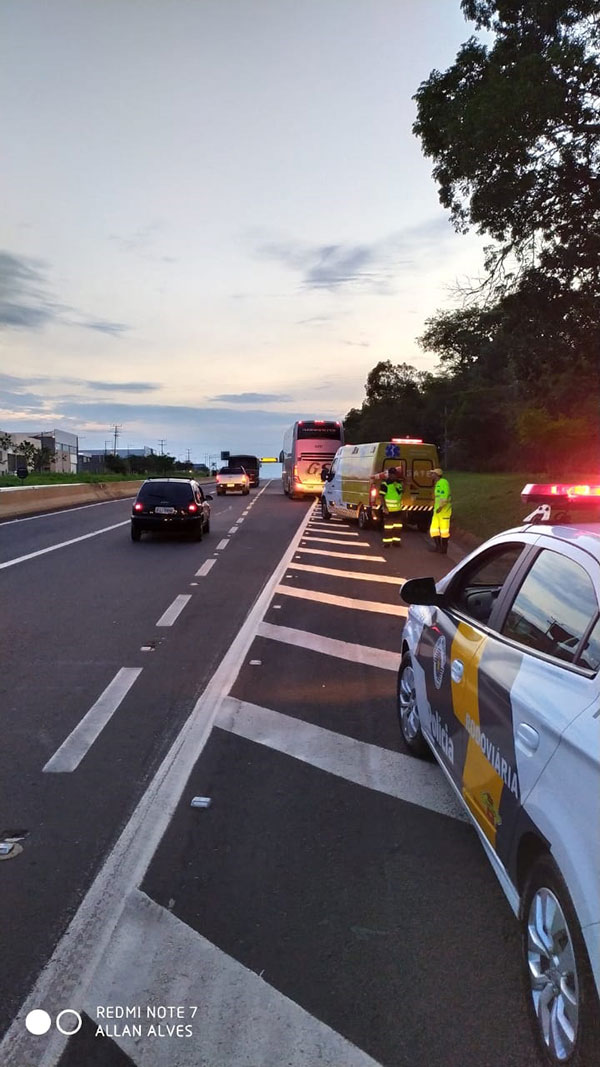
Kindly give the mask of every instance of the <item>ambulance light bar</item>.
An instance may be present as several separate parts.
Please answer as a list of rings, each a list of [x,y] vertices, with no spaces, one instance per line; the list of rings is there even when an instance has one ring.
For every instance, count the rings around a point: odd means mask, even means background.
[[[403,443],[412,444],[423,443],[423,439],[417,438],[404,437],[402,438],[392,438],[390,443],[396,443],[400,444]]]

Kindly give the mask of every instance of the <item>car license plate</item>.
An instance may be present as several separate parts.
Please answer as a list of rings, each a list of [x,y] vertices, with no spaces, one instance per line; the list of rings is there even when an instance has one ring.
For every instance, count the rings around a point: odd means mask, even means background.
[[[160,514],[168,515],[176,513],[176,509],[171,507],[163,507],[159,506],[155,508],[155,513]]]

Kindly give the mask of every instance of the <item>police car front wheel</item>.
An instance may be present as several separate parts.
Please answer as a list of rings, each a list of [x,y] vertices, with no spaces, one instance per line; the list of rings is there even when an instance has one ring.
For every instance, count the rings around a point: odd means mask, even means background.
[[[524,973],[530,1014],[544,1061],[553,1067],[564,1064],[574,1067],[585,1067],[595,1061],[600,1042],[600,1028],[598,999],[584,941],[567,888],[554,862],[548,857],[543,857],[535,865],[531,872],[523,895],[521,929]]]
[[[417,704],[414,674],[414,670],[410,653],[406,652],[402,658],[398,676],[397,689],[397,707],[400,727],[404,743],[411,753],[420,758],[426,758],[429,754],[429,750],[421,730]]]

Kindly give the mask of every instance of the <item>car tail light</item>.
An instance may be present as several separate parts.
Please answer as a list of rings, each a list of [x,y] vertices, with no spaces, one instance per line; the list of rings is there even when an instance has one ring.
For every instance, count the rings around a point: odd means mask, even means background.
[[[134,510],[138,512],[144,511],[143,510],[143,504],[138,502],[134,503]]]
[[[187,507],[188,512],[193,513],[198,511],[198,506],[197,504],[192,502],[192,503],[188,504],[188,509]]]

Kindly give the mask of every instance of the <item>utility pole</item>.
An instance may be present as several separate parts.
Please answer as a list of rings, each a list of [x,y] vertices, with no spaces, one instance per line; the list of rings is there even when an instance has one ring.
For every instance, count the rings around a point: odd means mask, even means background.
[[[186,451],[187,452],[186,461],[188,464],[189,466],[190,460],[190,448],[187,448]]]
[[[122,425],[114,424],[113,429],[113,435],[114,441],[113,454],[117,456],[117,441],[122,429]]]
[[[164,446],[167,442],[166,443],[166,439],[159,439],[158,442],[160,449],[160,456],[164,455]]]

